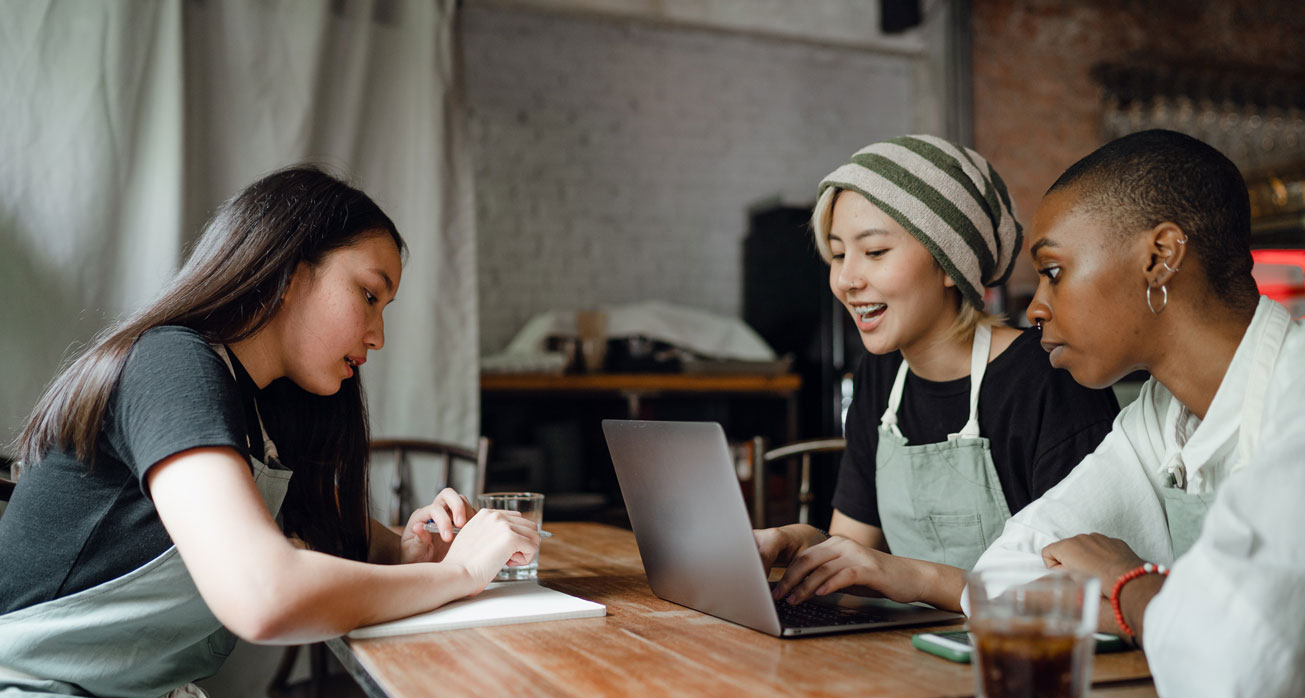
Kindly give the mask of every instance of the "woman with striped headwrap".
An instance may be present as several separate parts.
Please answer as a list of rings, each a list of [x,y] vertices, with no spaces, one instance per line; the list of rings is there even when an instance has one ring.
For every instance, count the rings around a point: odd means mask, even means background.
[[[821,182],[812,221],[817,248],[830,266],[830,289],[851,314],[868,354],[856,369],[854,398],[845,425],[847,443],[839,473],[829,537],[805,523],[755,532],[765,565],[788,565],[774,595],[793,603],[848,587],[863,587],[902,603],[920,601],[958,611],[966,573],[1011,515],[1061,480],[1107,433],[1119,407],[1111,391],[1082,388],[1068,373],[1048,366],[1037,332],[1006,327],[1000,317],[984,312],[984,288],[1004,284],[1021,249],[1022,231],[1001,178],[984,158],[967,148],[930,136],[904,136],[865,147]]]

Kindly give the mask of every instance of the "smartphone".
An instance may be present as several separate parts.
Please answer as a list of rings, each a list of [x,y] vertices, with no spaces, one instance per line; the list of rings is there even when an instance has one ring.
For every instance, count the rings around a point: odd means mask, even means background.
[[[918,649],[955,662],[966,663],[971,661],[972,650],[969,633],[963,630],[955,631],[917,633],[912,638],[912,645]],[[1096,641],[1095,652],[1102,653],[1121,651],[1129,648],[1128,644],[1120,636],[1095,632],[1094,637]]]

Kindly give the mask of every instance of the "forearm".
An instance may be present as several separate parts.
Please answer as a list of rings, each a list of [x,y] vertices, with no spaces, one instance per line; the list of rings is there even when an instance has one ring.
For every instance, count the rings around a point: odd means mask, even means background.
[[[150,470],[149,482],[157,511],[206,604],[222,624],[246,640],[261,643],[295,643],[333,637],[359,626],[406,616],[476,592],[480,589],[462,566],[449,564],[372,565],[296,548],[278,528],[260,496],[245,464],[233,450],[222,448],[189,450],[160,462]],[[383,555],[388,548],[383,538],[379,552]]]
[[[919,600],[942,610],[961,612],[961,597],[966,584],[966,572],[959,568],[943,564],[905,558],[899,558],[911,567],[919,580],[920,596]]]
[[[1134,638],[1138,644],[1142,644],[1144,618],[1146,610],[1151,601],[1160,591],[1165,581],[1165,576],[1156,574],[1146,574],[1125,584],[1119,594],[1120,609],[1125,621],[1133,632]],[[1104,603],[1111,610],[1113,622],[1113,610],[1108,601]]]
[[[1115,635],[1125,637],[1125,634],[1118,624],[1114,616],[1113,608],[1108,598],[1103,597],[1100,602],[1098,612],[1098,619],[1097,632]]]
[[[786,538],[793,543],[794,548],[791,552],[796,553],[811,546],[824,542],[828,538],[828,534],[809,524],[791,524],[780,527]]]
[[[228,590],[203,594],[221,621],[244,639],[259,644],[300,644],[336,637],[354,628],[404,617],[428,610],[480,590],[459,565],[439,563],[417,563],[406,565],[382,565],[363,563],[312,551],[288,549],[280,559],[254,568],[262,579],[251,585],[231,585]]]
[[[864,523],[847,515],[840,511],[835,510],[832,516],[829,533],[838,536],[854,541],[866,547],[885,553],[889,552],[886,539],[880,527]]]

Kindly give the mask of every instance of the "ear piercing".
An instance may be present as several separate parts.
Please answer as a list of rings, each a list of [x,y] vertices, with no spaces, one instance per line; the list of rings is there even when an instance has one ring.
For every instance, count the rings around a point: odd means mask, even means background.
[[[1153,314],[1160,314],[1167,306],[1167,289],[1164,284],[1159,287],[1162,294],[1162,301],[1159,308],[1156,308],[1152,300],[1152,287],[1147,284],[1146,291],[1146,303]]]
[[[1162,260],[1162,266],[1171,273],[1175,273],[1181,270],[1181,264],[1177,267],[1172,267],[1167,263],[1167,259]],[[1186,241],[1185,237],[1175,241],[1180,245],[1185,245]]]
[[[1037,319],[1036,321],[1035,319],[1035,325],[1038,331],[1041,332],[1043,328],[1043,322],[1041,319]]]

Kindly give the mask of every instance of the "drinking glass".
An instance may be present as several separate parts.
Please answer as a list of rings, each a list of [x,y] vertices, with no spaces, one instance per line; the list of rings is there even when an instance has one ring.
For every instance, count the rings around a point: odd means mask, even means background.
[[[1077,579],[1057,570],[1030,582],[1027,571],[992,569],[971,574],[968,579],[971,608],[969,627],[974,653],[975,694],[982,698],[1080,698],[1087,695],[1090,683],[1101,583],[1095,578]]]
[[[538,527],[542,526],[544,495],[540,493],[528,492],[483,493],[476,497],[477,508],[515,511],[520,513]],[[496,580],[502,581],[536,579],[538,574],[538,554],[527,565],[513,566],[504,565],[496,576]]]

